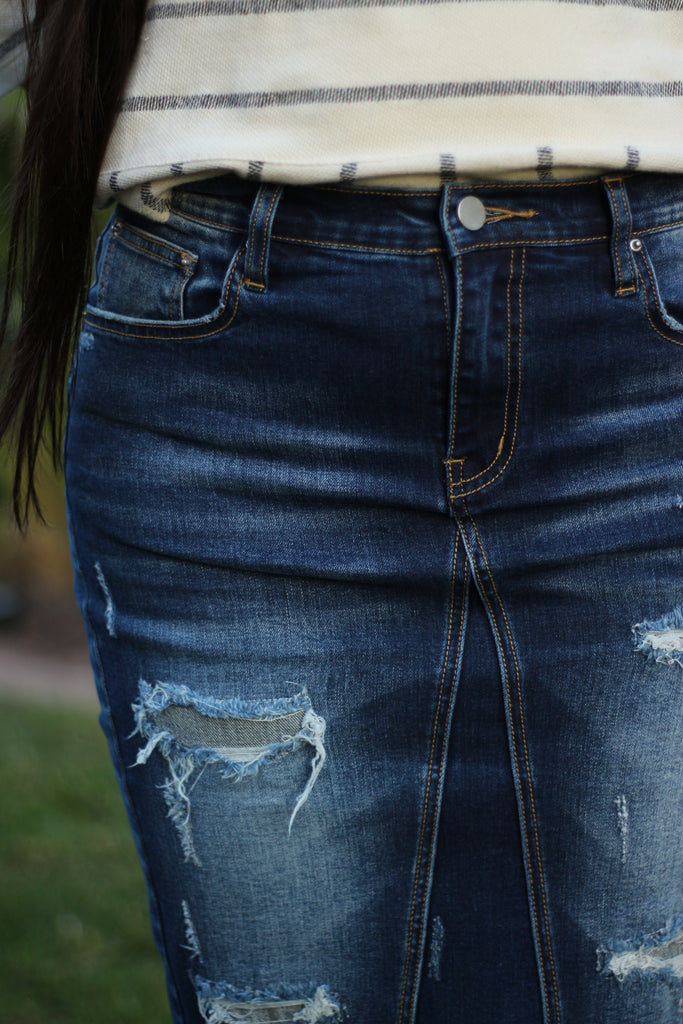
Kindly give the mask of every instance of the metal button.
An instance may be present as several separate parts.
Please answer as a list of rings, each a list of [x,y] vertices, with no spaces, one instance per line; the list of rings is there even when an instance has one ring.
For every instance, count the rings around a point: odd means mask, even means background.
[[[457,207],[457,215],[460,222],[465,228],[471,231],[477,231],[486,223],[486,211],[483,203],[476,196],[470,195],[463,198],[459,203]]]
[[[643,246],[642,241],[638,238],[633,238],[630,242],[630,247],[633,252],[638,252],[642,250]]]

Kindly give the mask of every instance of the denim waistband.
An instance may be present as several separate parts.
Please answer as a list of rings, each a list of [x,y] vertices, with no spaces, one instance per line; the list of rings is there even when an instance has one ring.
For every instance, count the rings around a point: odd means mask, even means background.
[[[612,240],[618,249],[637,236],[683,223],[683,175],[638,172],[622,175],[617,173],[585,180],[537,183],[451,183],[437,190],[367,189],[321,186],[312,187],[266,185],[223,175],[174,189],[172,211],[218,226],[249,232],[257,209],[272,237],[305,243],[379,251],[415,253],[448,250],[453,254],[499,245],[552,245],[584,241]],[[479,201],[468,205],[486,217],[482,224],[474,228],[461,222],[461,201],[470,196]]]

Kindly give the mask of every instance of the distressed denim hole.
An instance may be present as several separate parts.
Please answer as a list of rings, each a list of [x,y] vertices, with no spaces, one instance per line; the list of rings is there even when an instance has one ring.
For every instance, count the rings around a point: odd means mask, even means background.
[[[307,992],[302,992],[298,986],[283,985],[260,992],[240,990],[223,982],[215,983],[198,976],[195,979],[200,1013],[206,1024],[304,1024],[334,1024],[344,1018],[340,1006],[325,986],[307,986]]]
[[[307,784],[296,800],[289,819],[289,834],[300,808],[306,803],[326,759],[324,743],[326,721],[313,711],[306,691],[287,697],[248,702],[238,698],[224,699],[198,694],[181,684],[156,683],[153,687],[141,679],[139,698],[133,705],[137,732],[147,741],[137,754],[136,765],[145,765],[156,750],[167,760],[170,774],[161,787],[171,820],[175,823],[186,860],[200,865],[191,830],[191,808],[192,776],[208,765],[215,765],[223,778],[238,782],[305,745],[313,749],[310,774]]]
[[[611,942],[598,949],[598,969],[605,976],[611,976],[621,983],[627,980],[653,980],[658,978],[673,986],[680,987],[683,982],[683,915],[679,915],[660,931],[651,935],[639,936],[631,940]]]

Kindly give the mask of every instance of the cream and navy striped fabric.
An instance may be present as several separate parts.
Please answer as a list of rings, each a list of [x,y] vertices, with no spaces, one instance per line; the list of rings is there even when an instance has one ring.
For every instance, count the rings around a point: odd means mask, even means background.
[[[228,170],[256,179],[298,183],[445,180],[518,176],[543,179],[610,168],[683,171],[683,0],[151,0],[137,58],[101,173],[98,199],[104,202],[117,195],[163,219],[167,203],[166,191],[178,178]],[[0,50],[0,74],[19,42],[16,25],[7,17],[5,53]]]

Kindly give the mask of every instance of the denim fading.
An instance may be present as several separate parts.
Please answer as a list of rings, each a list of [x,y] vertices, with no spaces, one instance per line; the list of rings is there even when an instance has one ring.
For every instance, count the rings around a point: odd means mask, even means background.
[[[222,178],[177,188],[165,224],[117,209],[99,244],[95,279],[71,378],[66,473],[77,592],[87,627],[105,729],[148,883],[154,934],[164,959],[175,1024],[296,1021],[361,1024],[679,1024],[683,997],[683,583],[680,570],[683,533],[683,178],[638,174],[583,181],[534,184],[451,184],[432,192],[280,187]],[[469,194],[482,202],[487,221],[475,231],[460,223],[458,205]]]

